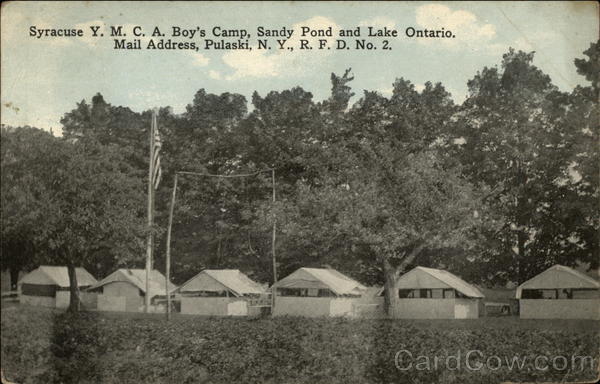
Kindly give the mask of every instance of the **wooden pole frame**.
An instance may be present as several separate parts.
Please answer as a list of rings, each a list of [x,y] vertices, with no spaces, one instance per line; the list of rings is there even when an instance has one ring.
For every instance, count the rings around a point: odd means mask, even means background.
[[[271,172],[272,180],[272,201],[275,202],[276,195],[275,192],[275,169],[268,169],[246,174],[223,175],[204,173],[181,171],[175,172],[172,195],[169,211],[168,223],[166,241],[166,264],[165,269],[166,275],[165,290],[167,301],[167,306],[166,310],[167,320],[170,320],[171,316],[171,292],[169,292],[170,271],[171,253],[171,238],[174,209],[176,198],[178,179],[178,175],[187,175],[208,177],[231,178],[245,177],[254,176],[266,172]],[[273,219],[272,240],[272,255],[274,284],[277,280],[275,252],[276,228],[276,220],[274,215]],[[272,299],[274,302],[274,295],[272,292]]]
[[[169,289],[170,275],[170,258],[171,254],[170,250],[171,236],[171,231],[173,219],[174,208],[176,200],[176,196],[178,179],[178,173],[175,173],[173,186],[172,197],[169,210],[168,227],[167,233],[166,248],[166,274],[165,287],[167,302],[167,306],[166,310],[167,316],[167,320],[170,320],[171,316],[171,293]]]

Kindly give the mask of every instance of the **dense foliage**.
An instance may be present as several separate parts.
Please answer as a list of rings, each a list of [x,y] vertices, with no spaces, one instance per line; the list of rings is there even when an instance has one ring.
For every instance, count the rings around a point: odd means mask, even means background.
[[[433,383],[486,383],[540,381],[548,382],[593,380],[597,375],[598,359],[580,369],[579,363],[571,364],[571,356],[596,356],[599,345],[596,322],[590,321],[538,321],[532,322],[507,319],[460,321],[406,321],[280,318],[276,319],[217,319],[180,316],[169,322],[147,316],[108,315],[97,313],[68,314],[14,307],[2,310],[2,367],[8,378],[20,383],[216,383]],[[461,368],[455,370],[452,364],[438,363],[437,368],[432,365],[436,356],[443,362],[447,356],[461,354]],[[484,366],[478,370],[467,370],[464,357],[471,349],[481,352],[472,354],[471,367]],[[419,354],[430,358],[430,369],[416,369]],[[534,369],[537,356],[546,356],[549,370]],[[506,360],[514,357],[526,363],[509,370]],[[409,350],[415,359],[401,358],[396,364],[396,353],[403,350]],[[498,370],[495,358],[485,363],[490,356],[497,356],[504,361]],[[565,368],[560,355],[570,360]],[[407,367],[412,360],[413,369],[399,370]]]
[[[116,145],[102,145],[90,138],[80,139],[73,141],[60,139],[38,130],[30,128],[2,128],[2,263],[8,268],[25,268],[43,264],[67,265],[73,288],[77,287],[75,267],[84,266],[95,272],[131,262],[141,255],[142,242],[138,240],[144,232],[141,219],[144,199],[142,184]],[[72,290],[73,309],[77,307],[76,290]]]

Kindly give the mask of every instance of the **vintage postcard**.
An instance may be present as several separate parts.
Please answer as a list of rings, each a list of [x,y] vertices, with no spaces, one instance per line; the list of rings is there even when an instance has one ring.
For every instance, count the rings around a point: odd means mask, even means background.
[[[598,2],[405,2],[401,1],[83,2],[8,1],[1,4],[1,199],[1,383],[326,383],[592,383],[599,378],[600,318],[599,234],[600,230],[600,60]]]

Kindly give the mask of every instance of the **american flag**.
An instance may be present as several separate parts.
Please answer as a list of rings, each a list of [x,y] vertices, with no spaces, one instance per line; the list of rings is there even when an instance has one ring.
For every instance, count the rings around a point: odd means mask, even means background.
[[[157,189],[159,184],[161,180],[162,172],[160,162],[160,158],[161,140],[158,129],[156,113],[154,110],[153,114],[152,127],[154,133],[153,152],[153,173],[152,182],[155,190]]]

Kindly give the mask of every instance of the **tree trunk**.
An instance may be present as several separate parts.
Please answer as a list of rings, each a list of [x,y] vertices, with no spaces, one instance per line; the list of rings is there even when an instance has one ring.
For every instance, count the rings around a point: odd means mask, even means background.
[[[396,268],[392,266],[387,256],[382,257],[384,276],[384,308],[385,312],[389,318],[395,318],[399,317],[399,294],[397,286],[397,280],[404,272],[406,268],[420,253],[424,249],[425,245],[424,243],[420,243],[407,255],[404,258]]]
[[[397,287],[396,270],[390,263],[387,258],[383,258],[384,284],[384,308],[385,312],[389,318],[393,318],[397,317],[398,313],[399,299]]]
[[[517,284],[521,284],[524,282],[523,273],[523,265],[525,257],[525,251],[526,235],[521,226],[517,233],[517,253],[518,253],[516,262],[517,276]]]
[[[17,290],[18,279],[20,271],[18,268],[9,268],[10,280],[10,289],[14,291],[15,290]]]
[[[68,309],[69,312],[78,312],[80,309],[80,301],[78,283],[76,273],[75,266],[69,263],[68,267],[68,272],[70,284],[70,301]]]

